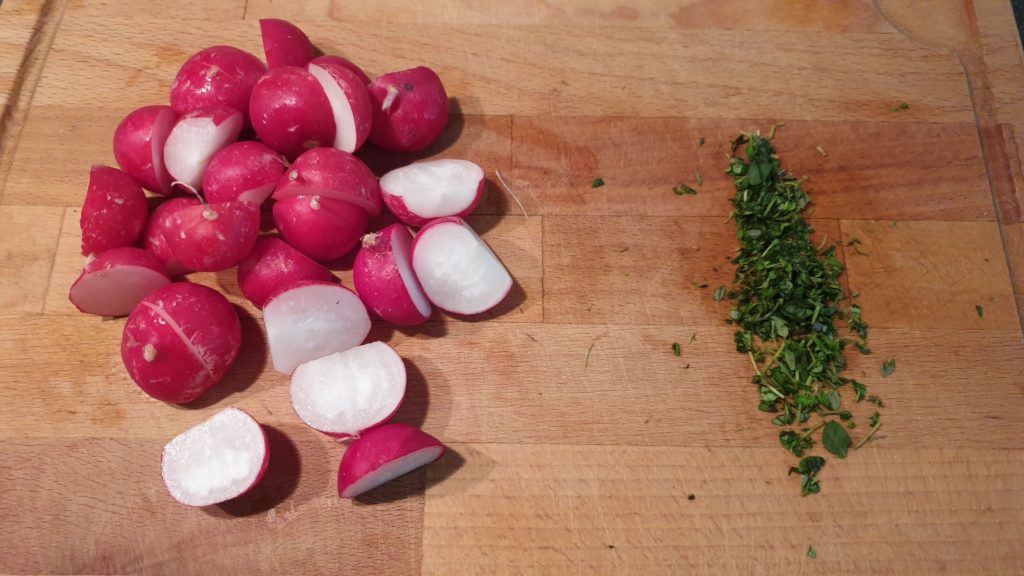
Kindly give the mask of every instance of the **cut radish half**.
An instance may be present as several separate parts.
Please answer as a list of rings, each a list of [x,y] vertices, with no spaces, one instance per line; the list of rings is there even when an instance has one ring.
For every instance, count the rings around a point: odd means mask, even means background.
[[[164,238],[176,257],[185,266],[193,270],[214,272],[226,269],[239,263],[250,253],[258,237],[260,221],[259,205],[244,201],[232,201],[208,205],[196,205],[178,209],[170,213],[163,221]]]
[[[439,459],[444,453],[445,447],[439,440],[421,430],[405,424],[395,423],[377,427],[366,431],[348,447],[340,463],[338,482],[339,495],[343,498],[353,498],[409,472]]]
[[[207,420],[177,436],[164,447],[162,457],[162,477],[171,496],[180,503],[190,506],[206,506],[229,500],[247,492],[260,481],[270,460],[266,436],[260,424],[243,410],[231,407],[219,412]]]
[[[164,160],[168,172],[176,181],[184,184],[194,190],[201,190],[203,183],[203,176],[211,159],[218,151],[238,139],[244,122],[242,114],[233,108],[222,106],[195,111],[181,117],[171,131],[164,146]]]
[[[456,217],[434,220],[420,230],[414,241],[412,249],[412,263],[413,269],[427,296],[434,305],[450,312],[467,315],[485,312],[500,303],[510,291],[513,283],[512,279],[505,267],[489,247],[466,222]]]
[[[343,438],[358,435],[363,431],[382,423],[391,417],[401,404],[406,388],[406,371],[402,359],[392,347],[382,342],[373,342],[307,362],[297,367],[292,375],[290,387],[292,404],[297,415],[309,426],[331,436]]]
[[[133,178],[120,170],[111,167],[95,165],[91,168],[89,183],[80,218],[80,225],[82,232],[82,255],[88,255],[103,252],[112,248],[134,245],[145,229],[148,213],[148,204],[143,190]]]
[[[147,106],[138,109],[127,115],[116,128],[113,141],[113,151],[116,161],[122,170],[131,176],[146,189],[159,194],[170,194],[172,180],[165,167],[163,157],[165,143],[178,117],[170,106]]]
[[[410,326],[424,323],[432,315],[432,308],[412,269],[410,257],[412,237],[403,224],[393,224],[376,233],[368,234],[363,237],[362,247],[356,256],[353,268],[353,277],[355,289],[369,310],[385,321],[401,326]]]
[[[335,278],[329,270],[280,239],[268,235],[258,239],[250,254],[237,267],[237,277],[238,285],[243,295],[259,308],[263,307],[270,298],[285,289],[304,281],[334,282]]]
[[[191,271],[175,255],[164,235],[164,231],[168,225],[168,219],[176,210],[201,205],[200,200],[194,197],[176,197],[165,201],[155,208],[148,222],[144,237],[144,245],[146,250],[154,254],[164,263],[169,276],[178,276]]]
[[[267,63],[271,69],[283,66],[304,66],[316,56],[316,50],[305,33],[295,25],[285,20],[277,19],[260,19],[260,24],[262,40]]]
[[[137,303],[149,294],[171,282],[165,271],[164,263],[150,252],[134,247],[121,247],[108,250],[88,259],[81,274],[70,289],[69,299],[81,312],[103,316],[123,316],[129,314]]]
[[[442,159],[416,163],[390,171],[381,178],[380,183],[383,200],[390,210],[402,221],[413,226],[421,226],[433,219],[451,216],[465,217],[475,209],[484,191],[484,171],[476,164],[466,160]]]
[[[333,147],[347,152],[355,152],[366,141],[371,128],[373,115],[370,97],[365,83],[352,70],[328,57],[314,59],[306,68],[320,84],[331,106],[336,128],[336,133]]]
[[[382,203],[378,180],[371,170],[357,157],[347,152],[333,148],[320,147],[310,150],[304,153],[292,164],[281,178],[272,198],[279,200],[297,196],[318,196],[346,201],[361,207],[371,216],[377,216],[381,211]]]
[[[272,193],[285,169],[286,162],[283,156],[261,142],[244,141],[230,144],[215,154],[210,161],[203,177],[203,194],[208,202],[214,203],[235,200],[242,200],[262,204]]]
[[[271,298],[264,308],[264,321],[274,368],[280,372],[290,375],[300,364],[360,345],[369,333],[371,323],[366,308],[354,292],[336,284],[309,282],[288,289]]]

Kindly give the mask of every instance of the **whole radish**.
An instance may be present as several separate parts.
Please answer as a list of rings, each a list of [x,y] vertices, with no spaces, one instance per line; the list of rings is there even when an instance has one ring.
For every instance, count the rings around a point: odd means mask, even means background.
[[[335,282],[335,277],[328,269],[308,257],[278,238],[268,236],[259,238],[250,254],[238,265],[237,276],[239,287],[244,296],[261,309],[271,296],[289,287],[305,281]]]
[[[272,69],[284,66],[304,66],[311,60],[316,57],[317,52],[307,36],[302,30],[292,23],[282,19],[260,19],[260,26],[263,45],[268,66]]]
[[[110,167],[97,165],[91,168],[89,184],[80,217],[80,225],[82,232],[81,251],[83,255],[103,252],[112,248],[133,245],[139,239],[145,228],[148,215],[148,205],[144,192],[135,180],[120,170]]]
[[[69,290],[69,299],[81,312],[103,316],[113,317],[127,315],[147,295],[171,282],[165,271],[163,263],[153,254],[135,247],[116,247],[88,258],[82,272]]]
[[[412,152],[424,149],[440,136],[446,126],[449,115],[448,97],[439,76],[429,68],[421,66],[416,68],[385,74],[374,79],[368,88],[373,102],[374,117],[369,141],[380,148],[398,152]]]
[[[163,152],[165,143],[178,117],[170,106],[146,106],[129,113],[119,124],[115,131],[113,141],[113,152],[117,163],[122,170],[133,178],[146,189],[159,194],[170,194],[172,179],[164,164]]]
[[[425,432],[406,424],[392,423],[367,430],[356,440],[350,444],[342,458],[339,468],[338,479],[339,496],[343,498],[353,498],[409,472],[439,459],[445,453],[445,447],[440,441]]]
[[[147,224],[144,236],[144,245],[146,250],[154,254],[164,263],[168,276],[178,276],[191,271],[175,255],[164,235],[164,231],[169,225],[169,218],[172,213],[180,209],[201,205],[201,200],[191,197],[176,197],[165,201],[155,208]]]
[[[215,204],[210,204],[181,208],[170,213],[163,221],[164,238],[177,258],[185,266],[193,270],[214,272],[229,268],[241,262],[251,251],[258,237],[260,224],[260,210],[255,203],[243,201],[232,201]]]
[[[357,73],[334,57],[325,56],[315,59],[305,67],[321,85],[330,103],[336,128],[333,147],[348,152],[354,152],[361,147],[369,135],[373,119],[372,105],[366,83]]]
[[[218,291],[196,284],[180,282],[168,285],[148,295],[134,308],[125,325],[121,346],[122,359],[131,378],[144,392],[161,401],[184,404],[199,398],[224,377],[237,357],[241,346],[241,329],[238,317],[232,305]]]
[[[368,227],[369,217],[365,210],[351,203],[341,200],[316,196],[295,196],[276,201],[273,208],[273,218],[279,232],[286,242],[304,254],[317,261],[325,262],[337,259],[349,253],[356,245]]]
[[[473,211],[482,197],[485,186],[484,172],[477,164],[466,160],[442,159],[416,163],[390,171],[381,178],[380,183],[382,198],[390,210],[399,220],[413,226],[423,226],[433,219],[453,216],[464,217]]]
[[[331,104],[318,80],[305,69],[291,66],[270,69],[254,86],[250,99],[250,119],[257,134],[264,143],[292,160],[303,152],[316,147],[333,145],[336,129]]]
[[[318,195],[322,197],[343,200],[357,205],[367,211],[370,216],[376,216],[381,212],[382,202],[378,180],[371,170],[357,157],[349,153],[333,148],[322,147],[309,150],[297,158],[280,180],[272,197],[279,200],[290,197],[302,195],[309,196]]]
[[[197,110],[222,106],[227,106],[240,111],[245,119],[248,115],[249,99],[253,87],[257,81],[268,69],[255,55],[231,46],[218,45],[201,50],[189,58],[179,70],[171,86],[170,99],[171,106],[180,116]]]
[[[204,174],[202,187],[205,198],[212,203],[241,200],[262,204],[271,194],[285,171],[286,159],[263,143],[252,141],[244,141],[230,144],[216,153],[210,161]]]
[[[388,322],[401,326],[410,326],[423,323],[431,317],[432,307],[412,269],[410,253],[413,237],[402,224],[393,224],[378,232],[365,235],[362,240],[362,246],[356,256],[353,267],[353,277],[355,289],[369,310],[376,316]]]
[[[236,109],[225,106],[218,106],[194,111],[180,117],[174,126],[164,145],[164,161],[168,172],[176,181],[181,183],[191,190],[198,190],[202,188],[204,174],[210,161],[215,154],[226,146],[236,141],[240,135],[244,121],[243,115]]]

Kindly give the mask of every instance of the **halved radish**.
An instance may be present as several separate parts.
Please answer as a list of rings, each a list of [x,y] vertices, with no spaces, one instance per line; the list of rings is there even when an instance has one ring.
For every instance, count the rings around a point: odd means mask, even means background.
[[[349,253],[357,244],[360,238],[366,231],[369,221],[369,216],[365,210],[347,201],[317,196],[295,196],[278,200],[273,206],[273,218],[279,232],[286,242],[314,260],[325,262],[337,259]]]
[[[225,297],[213,289],[197,284],[179,282],[167,285],[148,295],[134,308],[125,325],[121,345],[122,360],[132,380],[147,394],[164,402],[187,403],[200,397],[224,377],[237,357],[241,347],[241,328],[237,313]]]
[[[378,180],[371,170],[356,156],[338,149],[322,147],[310,150],[299,156],[282,177],[273,195],[276,200],[302,195],[344,200],[360,206],[371,216],[376,216],[381,212],[382,202]]]
[[[69,299],[81,312],[103,316],[125,316],[147,295],[171,282],[165,272],[163,263],[153,254],[135,247],[117,247],[88,258],[81,274],[70,288]]]
[[[254,85],[268,68],[254,55],[231,46],[219,45],[201,50],[189,58],[179,70],[171,86],[170,99],[171,106],[179,114],[186,114],[201,109],[222,106],[228,106],[237,110],[247,118],[250,94]]]
[[[295,25],[285,20],[277,19],[260,19],[260,24],[262,40],[267,63],[271,69],[286,66],[304,66],[316,56],[316,50],[305,33]]]
[[[437,460],[444,454],[445,448],[441,442],[427,433],[406,424],[394,423],[373,428],[365,432],[347,448],[339,466],[338,487],[340,498],[353,498],[409,472]]]
[[[280,239],[268,236],[258,239],[251,253],[238,265],[237,276],[239,287],[245,297],[258,307],[262,308],[270,297],[286,288],[304,281],[335,282],[335,277],[328,269],[303,254]]]
[[[165,143],[177,119],[177,115],[170,106],[146,106],[133,111],[124,118],[116,128],[113,140],[113,152],[117,163],[122,170],[131,176],[146,189],[159,194],[170,194],[172,179],[164,165],[163,153]]]
[[[362,432],[384,422],[392,416],[401,404],[406,388],[406,372],[403,360],[391,346],[382,342],[373,342],[309,361],[298,366],[292,375],[290,385],[292,405],[297,415],[309,426],[331,436],[341,438],[357,436]]]
[[[290,374],[301,364],[330,354],[347,350],[361,344],[369,333],[370,320],[365,307],[356,294],[347,288],[331,283],[307,282],[288,289],[271,298],[264,308],[264,321],[274,368],[280,372]]]
[[[305,69],[289,66],[272,69],[259,80],[253,89],[250,100],[250,119],[259,138],[270,147],[292,160],[307,150],[321,146],[333,145],[336,131],[331,105],[320,83]]]
[[[259,206],[254,203],[243,201],[232,201],[215,204],[186,207],[171,212],[163,221],[164,238],[177,258],[188,268],[199,271],[218,271],[226,269],[239,263],[251,252],[259,234],[260,218]]]
[[[449,107],[448,98],[440,78],[432,69],[421,66],[412,69],[389,73],[377,77],[368,87],[373,104],[374,118],[369,139],[371,143],[386,150],[401,152],[412,152],[422,150],[432,143],[443,132],[449,118]]]
[[[355,289],[369,310],[385,321],[401,326],[410,326],[423,323],[431,316],[432,308],[412,269],[410,255],[413,238],[403,224],[393,224],[378,232],[365,235],[362,240],[362,247],[356,256],[353,268],[353,277]]]
[[[467,315],[480,313],[489,310],[502,301],[511,289],[513,281],[505,267],[489,247],[468,224],[458,217],[451,217],[434,220],[421,229],[414,240],[412,250],[412,263],[413,269],[427,296],[433,304],[450,312]]]
[[[282,156],[263,143],[252,141],[244,141],[230,144],[216,153],[210,161],[203,177],[203,193],[208,202],[212,203],[241,200],[262,204],[272,193],[285,169],[286,161]]]
[[[225,106],[220,106],[191,112],[179,118],[171,132],[164,146],[164,161],[170,176],[194,190],[202,189],[203,176],[212,157],[220,150],[238,139],[243,126],[243,116],[238,110]]]
[[[201,201],[193,197],[176,197],[165,201],[155,208],[149,220],[144,236],[144,248],[159,258],[165,265],[167,274],[172,277],[181,275],[191,271],[175,255],[164,235],[164,231],[168,225],[168,219],[171,214],[179,209],[201,205]]]
[[[372,125],[373,113],[369,94],[365,82],[347,66],[338,62],[334,58],[325,56],[314,60],[307,65],[307,69],[321,85],[331,105],[336,129],[333,147],[348,152],[354,152],[361,147],[368,137]]]
[[[328,63],[346,68],[355,74],[356,76],[364,86],[368,86],[371,82],[369,76],[357,65],[346,58],[335,55],[324,55],[315,59],[314,62],[319,63]]]
[[[163,448],[161,465],[163,481],[171,496],[180,503],[190,506],[206,506],[229,500],[245,493],[260,481],[269,463],[269,452],[267,438],[260,424],[242,409],[229,407],[177,436]]]
[[[120,170],[111,167],[95,165],[91,168],[89,184],[80,217],[80,225],[82,232],[82,254],[86,255],[103,252],[112,248],[133,245],[140,237],[146,225],[148,214],[148,207],[146,197],[142,189],[135,180]]]
[[[413,226],[422,226],[432,219],[451,216],[463,217],[471,213],[476,207],[483,194],[485,184],[484,171],[476,164],[467,160],[442,159],[416,163],[390,171],[380,179],[382,197],[387,207],[402,221]]]

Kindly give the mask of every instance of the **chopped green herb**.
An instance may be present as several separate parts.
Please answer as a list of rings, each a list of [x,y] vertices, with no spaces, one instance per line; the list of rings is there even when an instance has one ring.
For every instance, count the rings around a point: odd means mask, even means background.
[[[691,494],[693,493],[689,494],[688,494],[687,498],[689,501],[693,501],[697,499],[696,498],[695,494]]]
[[[713,294],[714,301],[721,301],[724,297],[726,291],[725,286],[721,286],[717,288]]]
[[[687,343],[687,345],[692,344],[696,339],[696,335],[694,332],[690,337]]]
[[[673,342],[672,345],[672,349],[673,353],[676,357],[680,357],[681,355],[681,346],[679,342]]]
[[[798,434],[794,431],[790,430],[784,430],[779,433],[780,444],[786,449],[798,457],[800,457],[813,446],[814,442],[812,438],[808,435],[806,436]]]
[[[975,308],[977,314],[979,318],[983,318],[984,314],[984,310],[982,306],[980,305],[976,305]]]
[[[894,371],[896,367],[896,361],[893,359],[888,359],[883,362],[881,369],[881,377],[886,378],[891,375]]]
[[[877,431],[881,427],[880,414],[876,411],[869,420],[871,427],[869,431],[854,447],[855,450],[861,448]]]
[[[817,554],[816,550],[813,545],[809,545],[806,554],[808,558],[813,560],[817,558]]]
[[[700,172],[696,172],[695,177],[695,181],[696,181],[698,185],[703,185],[703,178],[701,173]]]
[[[845,458],[851,442],[849,435],[842,425],[833,420],[828,422],[825,426],[822,435],[822,445],[827,451],[840,458]]]
[[[702,146],[705,144],[706,140],[704,136],[700,136],[699,139],[699,145]]]
[[[592,343],[588,348],[588,349],[585,356],[585,367],[586,369],[589,365],[589,360],[592,350],[594,347],[595,343]]]
[[[697,191],[691,187],[685,184],[680,184],[673,188],[673,192],[677,195],[696,195]]]
[[[890,109],[891,112],[898,112],[904,110],[909,109],[909,105],[905,100],[899,104],[892,106]]]
[[[591,188],[597,188],[603,186],[605,183],[603,179],[601,178],[595,178],[591,183]]]
[[[789,468],[789,474],[798,474],[802,475],[801,488],[801,495],[804,496],[820,492],[820,487],[817,476],[826,463],[824,458],[817,456],[807,456],[800,460],[798,466]]]
[[[693,283],[694,287],[704,289],[702,288],[707,288],[709,285],[705,282],[695,282]]]

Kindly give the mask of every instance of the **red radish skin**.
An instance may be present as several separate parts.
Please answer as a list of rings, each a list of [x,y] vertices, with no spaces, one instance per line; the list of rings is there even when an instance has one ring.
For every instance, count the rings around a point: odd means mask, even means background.
[[[268,69],[255,55],[231,46],[218,45],[199,51],[188,59],[179,70],[171,86],[170,104],[177,114],[182,115],[198,110],[221,106],[228,106],[241,112],[247,118],[250,95],[253,87],[258,80]]]
[[[261,19],[260,24],[262,40],[267,63],[269,68],[273,69],[284,66],[303,66],[316,57],[317,51],[305,33],[295,25],[285,20],[277,19]]]
[[[143,190],[130,176],[115,168],[97,165],[91,168],[89,184],[80,218],[80,225],[82,232],[81,250],[83,255],[100,253],[113,248],[132,245],[136,243],[145,229],[148,216],[148,204]]]
[[[183,184],[190,190],[198,190],[202,188],[204,174],[212,158],[217,152],[238,139],[243,125],[243,116],[238,110],[224,106],[198,110],[180,117],[168,137],[164,147],[164,162],[168,172],[174,180]]]
[[[307,150],[318,147],[333,145],[336,131],[331,105],[319,82],[305,69],[289,66],[271,69],[259,80],[253,89],[250,100],[250,119],[261,141],[290,159],[294,159]]]
[[[353,268],[353,277],[355,289],[366,306],[375,316],[398,326],[411,326],[421,324],[430,318],[432,311],[431,305],[413,272],[411,262],[411,245],[414,238],[402,224],[393,224],[376,233],[367,234],[362,240],[362,246],[356,256]]]
[[[413,269],[426,295],[435,306],[456,314],[467,315],[479,314],[493,308],[505,298],[512,288],[513,281],[505,267],[485,242],[461,218],[451,217],[434,220],[422,228],[414,240],[412,250],[412,263]]]
[[[321,85],[331,105],[336,131],[333,147],[351,153],[359,149],[369,136],[373,118],[372,106],[367,86],[363,79],[349,68],[330,57],[320,57],[307,64],[307,69]]]
[[[170,284],[148,295],[134,308],[125,325],[121,346],[122,359],[132,380],[147,394],[162,401],[182,404],[194,401],[223,379],[237,357],[241,346],[241,329],[237,314],[225,297],[213,289],[197,284],[179,282]]]
[[[305,281],[335,282],[335,277],[328,269],[308,257],[278,238],[268,236],[258,239],[251,253],[238,265],[237,276],[239,288],[245,297],[257,307],[262,308],[271,296],[289,287]]]
[[[448,98],[440,78],[432,69],[421,67],[385,74],[376,78],[369,86],[370,95],[373,102],[374,118],[369,140],[374,145],[389,151],[402,152],[414,152],[424,149],[437,139],[444,130],[449,116]]]
[[[371,79],[360,67],[349,60],[343,57],[335,55],[325,55],[314,59],[314,63],[328,63],[332,65],[346,68],[355,74],[363,85],[367,86],[371,83]]]
[[[464,217],[474,210],[482,197],[485,186],[484,171],[476,164],[466,160],[442,159],[416,163],[390,171],[380,179],[382,199],[392,213],[401,221],[416,227],[423,226],[433,219],[452,216]]]
[[[312,259],[322,262],[335,260],[349,253],[357,244],[368,227],[369,217],[365,210],[351,203],[341,200],[316,196],[293,196],[276,201],[273,208],[274,221],[281,236],[289,244]]]
[[[214,203],[235,200],[242,200],[262,204],[272,193],[285,170],[286,162],[285,158],[263,143],[252,141],[246,141],[230,144],[215,154],[209,163],[203,178],[203,193],[208,202]]]
[[[279,182],[273,196],[277,200],[302,195],[308,196],[317,195],[322,197],[348,201],[361,207],[372,217],[381,213],[382,202],[378,180],[369,167],[354,155],[334,148],[316,148],[303,153],[288,169]]]
[[[219,412],[212,417],[177,436],[163,448],[161,466],[164,484],[173,499],[187,506],[206,506],[219,503],[242,495],[260,482],[269,463],[269,444],[264,430],[257,421],[241,409],[230,407]]]
[[[146,296],[172,282],[165,272],[163,263],[153,254],[136,247],[117,247],[88,258],[82,272],[69,291],[69,299],[81,312],[112,317],[127,315]]]
[[[403,360],[391,346],[382,342],[373,342],[307,362],[297,367],[291,376],[290,391],[293,408],[302,421],[311,427],[335,438],[357,437],[363,432],[388,420],[399,408],[406,390],[406,370]]]
[[[270,299],[264,307],[264,322],[273,365],[277,371],[290,375],[300,364],[360,345],[369,333],[371,323],[365,307],[354,292],[335,283],[304,282],[279,293]]]
[[[169,195],[172,191],[172,178],[165,168],[163,157],[164,145],[178,117],[170,106],[146,106],[131,112],[120,122],[115,131],[113,142],[113,152],[117,163],[122,170],[136,180],[140,185],[154,193]]]
[[[171,214],[179,209],[201,205],[200,199],[189,197],[177,197],[165,201],[155,208],[148,222],[144,236],[144,248],[159,258],[164,264],[168,275],[173,277],[181,275],[191,271],[176,256],[164,236],[164,230],[168,225],[168,219]]]
[[[223,270],[239,264],[251,251],[259,235],[260,217],[259,207],[254,202],[232,201],[222,203],[181,208],[170,213],[163,221],[164,238],[174,254],[183,265],[192,270],[212,272]]]
[[[399,422],[370,429],[349,445],[339,465],[338,484],[339,497],[354,498],[411,471],[442,458],[446,447],[434,437],[414,427]]]

